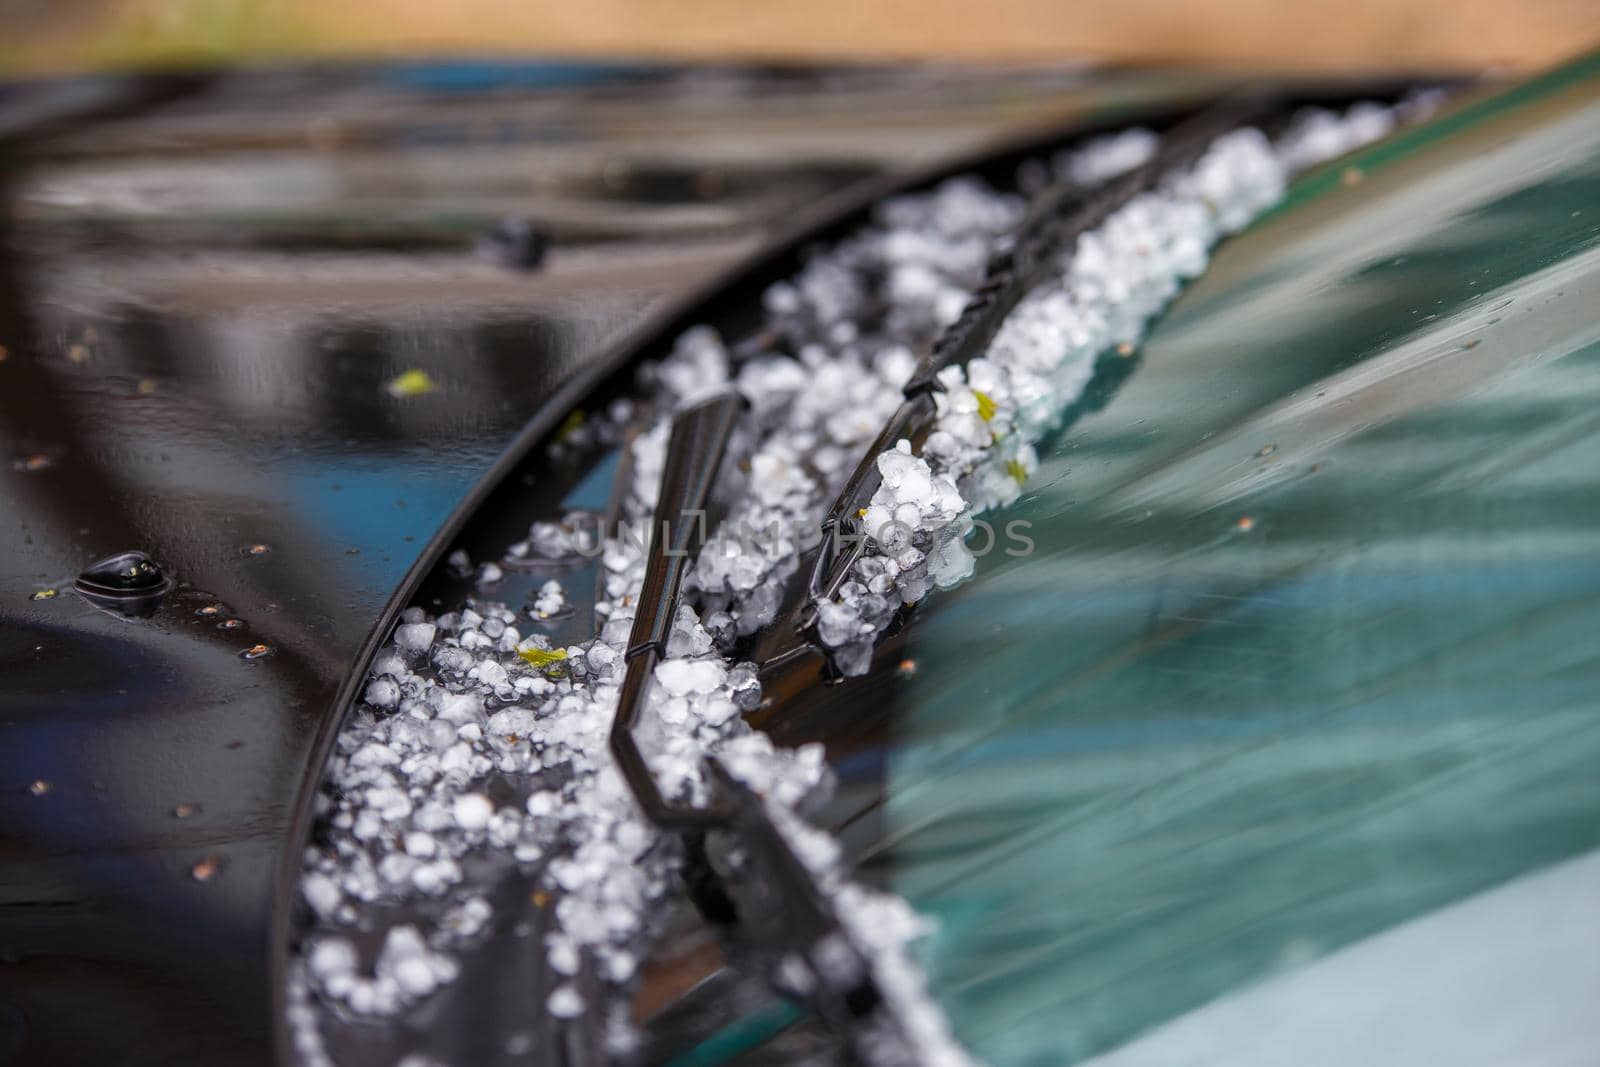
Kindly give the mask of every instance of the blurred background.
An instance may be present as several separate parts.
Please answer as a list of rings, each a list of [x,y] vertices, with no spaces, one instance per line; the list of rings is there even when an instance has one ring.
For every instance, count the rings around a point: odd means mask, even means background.
[[[1524,70],[1547,66],[1600,39],[1600,0],[1298,0],[1126,0],[1072,4],[1048,0],[921,0],[770,2],[759,0],[586,0],[580,3],[524,2],[520,0],[368,0],[341,4],[319,0],[5,0],[7,30],[0,42],[0,73],[35,74],[75,70],[342,58],[504,54],[777,60],[951,58],[997,61],[1073,57],[1100,61],[1245,66],[1283,70],[1482,69]]]

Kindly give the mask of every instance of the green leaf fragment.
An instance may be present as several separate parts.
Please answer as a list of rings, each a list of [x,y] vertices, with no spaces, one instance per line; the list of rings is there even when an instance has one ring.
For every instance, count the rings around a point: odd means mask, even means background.
[[[986,393],[978,390],[972,390],[977,402],[977,412],[981,419],[986,422],[991,421],[997,412],[997,406],[994,400]]]
[[[1020,485],[1025,484],[1028,474],[1023,465],[1017,459],[1009,459],[1006,464],[1006,472]]]

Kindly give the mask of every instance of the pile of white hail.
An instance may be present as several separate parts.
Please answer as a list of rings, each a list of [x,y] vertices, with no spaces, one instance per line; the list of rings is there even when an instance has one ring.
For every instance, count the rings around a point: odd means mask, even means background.
[[[605,540],[599,636],[562,650],[537,629],[567,607],[560,584],[546,582],[526,616],[484,599],[436,618],[412,607],[374,663],[364,698],[338,740],[300,887],[313,918],[291,965],[287,1015],[298,1056],[307,1067],[329,1064],[317,1002],[347,1017],[393,1017],[457,978],[461,950],[488,935],[492,908],[464,870],[490,856],[540,879],[555,915],[543,949],[559,983],[544,1007],[557,1019],[598,1011],[618,1052],[632,1044],[625,994],[674,891],[680,846],[643,819],[607,748],[645,558],[636,538]],[[874,221],[765,293],[766,327],[789,350],[735,361],[713,329],[690,330],[648,378],[656,423],[633,441],[634,477],[624,514],[640,529],[652,513],[672,414],[711,391],[735,387],[752,406],[742,443],[750,462],[724,465],[740,501],[699,554],[649,700],[641,740],[666,796],[704,800],[703,761],[713,754],[757,793],[840,910],[926,1067],[962,1067],[972,1061],[954,1041],[908,949],[923,925],[902,900],[849,882],[836,844],[799,817],[830,782],[820,745],[780,751],[741,718],[761,701],[756,669],[722,653],[772,619],[805,548],[796,532],[813,526],[898,403],[917,357],[962,310],[999,241],[1022,217],[1024,201],[967,178],[883,203]],[[898,531],[873,540],[837,599],[820,604],[820,634],[849,674],[866,670],[876,637],[900,608],[972,571],[961,536],[969,514],[1013,499],[1037,462],[1032,446],[1082,390],[1101,351],[1138,340],[1147,322],[1205,265],[1210,246],[1278,200],[1289,172],[1388,132],[1394,113],[1370,106],[1306,117],[1276,147],[1252,128],[1221,136],[1194,166],[1127,204],[1062,258],[1057,276],[1024,298],[983,358],[941,373],[936,426],[919,457],[904,442],[877,459],[884,480],[864,516],[867,529]],[[1053,160],[1053,170],[1083,183],[1102,181],[1148,159],[1158,139],[1136,130]],[[510,557],[557,560],[585,549],[573,525],[538,522]],[[603,1004],[586,1004],[576,979],[582,972],[608,991]]]
[[[1008,317],[984,356],[939,372],[936,422],[918,456],[904,439],[876,459],[882,482],[861,516],[867,547],[834,598],[817,602],[819,635],[845,674],[865,673],[876,641],[901,607],[923,599],[931,585],[945,586],[968,577],[975,563],[964,543],[973,515],[1014,501],[1039,462],[1034,447],[1088,384],[1098,355],[1118,346],[1132,346],[1185,282],[1203,272],[1215,241],[1240,229],[1279,200],[1292,173],[1382,137],[1396,124],[1395,110],[1365,103],[1341,115],[1321,110],[1307,112],[1276,146],[1257,129],[1240,129],[1217,139],[1195,165],[1121,207],[1099,229],[1083,235],[1059,260],[1056,276],[1029,293]],[[1109,176],[1082,162],[1068,165],[1070,175]],[[1118,158],[1131,167],[1135,153],[1125,150]]]

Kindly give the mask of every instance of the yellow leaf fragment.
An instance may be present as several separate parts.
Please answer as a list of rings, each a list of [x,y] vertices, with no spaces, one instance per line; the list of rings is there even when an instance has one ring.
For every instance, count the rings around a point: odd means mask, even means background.
[[[410,369],[397,376],[386,385],[386,391],[393,397],[407,399],[430,393],[438,387],[426,371],[418,369]]]
[[[564,649],[554,649],[548,650],[535,647],[518,648],[518,656],[536,668],[543,669],[566,659],[568,655]]]
[[[583,426],[586,420],[586,415],[581,409],[574,409],[566,418],[555,432],[553,440],[558,443],[567,441]]]

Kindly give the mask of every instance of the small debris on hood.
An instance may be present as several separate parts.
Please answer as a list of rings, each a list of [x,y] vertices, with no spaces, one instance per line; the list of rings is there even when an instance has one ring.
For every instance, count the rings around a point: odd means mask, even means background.
[[[389,381],[385,387],[386,392],[391,396],[400,399],[410,399],[430,393],[437,389],[437,385],[426,371],[419,369],[408,369]]]
[[[211,854],[196,862],[191,869],[191,876],[195,881],[203,883],[211,881],[220,874],[224,866],[224,861],[219,855]]]

